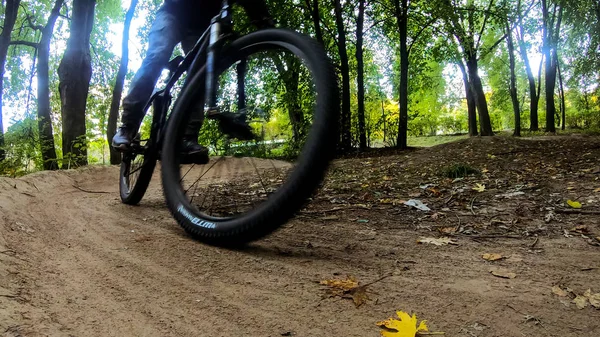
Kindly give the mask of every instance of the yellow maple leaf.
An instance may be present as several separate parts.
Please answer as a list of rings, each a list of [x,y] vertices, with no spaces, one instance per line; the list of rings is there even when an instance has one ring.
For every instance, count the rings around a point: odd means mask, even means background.
[[[567,203],[569,206],[575,209],[580,209],[582,208],[582,204],[581,203],[576,201],[568,200]]]
[[[476,187],[473,187],[472,189],[480,193],[485,191],[486,189],[485,185],[477,183],[476,182]]]
[[[393,318],[378,322],[375,324],[385,330],[380,331],[381,336],[386,337],[415,337],[418,332],[427,332],[428,330],[426,325],[426,321],[421,321],[417,327],[417,318],[415,314],[412,315],[412,317],[408,314],[401,311],[396,311],[397,315],[400,320],[397,320]]]

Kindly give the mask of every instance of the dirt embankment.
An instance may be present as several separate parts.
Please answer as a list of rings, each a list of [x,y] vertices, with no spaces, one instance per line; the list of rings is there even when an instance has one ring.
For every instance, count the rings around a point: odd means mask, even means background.
[[[556,285],[582,295],[587,289],[600,293],[600,249],[593,241],[600,233],[598,214],[562,214],[566,199],[582,201],[584,210],[600,210],[599,173],[600,140],[595,138],[571,139],[560,138],[547,140],[475,139],[430,149],[373,158],[347,159],[336,162],[324,189],[313,202],[281,231],[240,251],[206,246],[190,239],[174,222],[165,207],[157,175],[140,207],[122,206],[117,197],[118,168],[92,168],[69,172],[39,173],[19,179],[0,178],[0,336],[378,336],[376,322],[390,317],[396,310],[411,311],[429,322],[431,331],[445,331],[447,336],[600,336],[600,311],[592,308],[578,309],[569,296],[559,297],[550,290]],[[318,281],[354,275],[362,284],[390,275],[368,287],[370,300],[357,309],[350,300],[327,297],[327,291]],[[471,165],[482,173],[462,180],[444,179],[440,173],[448,165],[461,162]],[[451,236],[459,245],[416,244],[418,238]],[[402,205],[408,199],[418,199],[433,210],[426,213]],[[234,160],[227,174],[233,180],[245,165]],[[493,262],[482,259],[484,253],[498,253],[506,258]],[[491,275],[490,270],[515,273],[511,280]],[[483,192],[473,190],[478,184],[486,186]]]

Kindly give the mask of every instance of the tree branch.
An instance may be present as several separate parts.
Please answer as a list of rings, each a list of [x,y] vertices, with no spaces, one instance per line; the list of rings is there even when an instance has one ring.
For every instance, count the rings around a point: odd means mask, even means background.
[[[475,49],[478,50],[480,46],[481,38],[485,29],[487,22],[489,18],[489,14],[486,14],[484,18],[484,20],[481,29],[479,33],[477,42],[475,46]],[[490,2],[488,8],[486,12],[490,12],[492,5],[493,7],[494,0],[490,0]]]
[[[39,45],[38,43],[28,41],[18,40],[13,40],[15,41],[10,41],[10,45],[22,45],[31,47],[37,49]]]
[[[502,37],[497,41],[489,48],[484,52],[482,52],[479,58],[480,59],[484,58],[486,56],[495,49],[498,45],[504,41],[508,36],[506,33],[503,37]]]

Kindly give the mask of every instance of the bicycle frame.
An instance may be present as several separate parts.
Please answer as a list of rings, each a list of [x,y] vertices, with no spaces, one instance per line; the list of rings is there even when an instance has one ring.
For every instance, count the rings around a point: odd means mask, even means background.
[[[197,74],[199,74],[202,67],[205,67],[206,85],[205,89],[206,105],[205,115],[218,113],[217,100],[218,87],[215,74],[215,61],[220,49],[227,40],[231,37],[232,26],[231,9],[230,0],[224,0],[219,14],[212,18],[210,26],[205,30],[194,46],[185,56],[170,76],[164,88],[154,93],[146,107],[148,110],[150,102],[153,104],[155,113],[153,119],[150,141],[160,143],[161,134],[166,122],[167,111],[172,99],[171,90],[186,70],[188,74],[183,86],[184,88],[191,82],[191,78]],[[206,62],[204,62],[203,57],[206,53]]]

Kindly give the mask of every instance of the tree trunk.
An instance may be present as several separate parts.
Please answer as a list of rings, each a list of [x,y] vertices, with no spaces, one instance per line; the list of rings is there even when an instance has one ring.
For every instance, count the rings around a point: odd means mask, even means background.
[[[86,105],[92,71],[90,49],[90,37],[93,25],[96,0],[74,0],[71,19],[70,32],[66,50],[58,69],[59,81],[59,87],[61,102],[63,155],[63,168],[69,168],[87,165],[86,128]]]
[[[527,51],[527,47],[524,40],[524,28],[521,22],[519,25],[520,34],[517,34],[518,38],[519,46],[520,53],[522,58],[525,65],[527,75],[529,84],[530,100],[530,131],[539,131],[538,109],[539,101],[539,96],[534,75],[531,66]]]
[[[521,120],[520,107],[517,88],[515,66],[514,45],[514,41],[512,35],[512,30],[508,21],[506,22],[507,40],[507,44],[509,56],[510,72],[510,93],[513,106],[515,127],[513,136],[520,137],[521,135]]]
[[[336,25],[338,33],[338,39],[337,43],[338,47],[341,65],[340,70],[342,77],[342,96],[341,119],[341,137],[340,150],[343,152],[348,151],[352,146],[350,103],[350,87],[349,64],[346,46],[346,34],[344,24],[341,4],[340,0],[334,0],[336,21]]]
[[[408,27],[408,0],[394,0],[396,14],[395,12],[400,38],[400,72],[399,95],[399,126],[397,140],[397,147],[401,149],[407,149],[408,118],[408,75],[409,59],[407,43]]]
[[[239,62],[236,67],[237,85],[237,96],[238,100],[237,105],[237,110],[241,110],[246,108],[246,87],[245,78],[247,67],[247,61],[244,59]]]
[[[566,102],[564,89],[562,73],[560,63],[555,49],[555,56],[554,56],[556,60],[557,66],[559,85],[560,103],[560,110],[562,118],[561,119],[561,130],[565,131],[566,125]]]
[[[320,19],[319,0],[314,0],[311,5],[311,0],[305,0],[307,6],[311,14],[315,31],[316,40],[323,46],[324,46],[324,41],[322,32],[320,24]]]
[[[557,60],[555,57],[562,18],[563,8],[559,8],[558,18],[554,17],[550,18],[549,9],[547,5],[547,0],[542,0],[543,28],[543,49],[546,60],[545,64],[546,105],[546,132],[556,133],[555,118],[556,108],[554,99],[557,71]],[[556,28],[554,26],[556,18]]]
[[[46,25],[43,29],[41,39],[38,48],[37,78],[38,114],[38,126],[41,151],[45,170],[54,170],[58,169],[58,165],[52,126],[50,99],[49,76],[49,67],[50,43],[54,30],[55,23],[60,13],[64,0],[56,0]]]
[[[2,33],[0,33],[0,162],[5,159],[3,119],[3,77],[4,79],[6,60],[11,38],[11,34],[15,24],[20,3],[20,0],[7,0],[6,3]]]
[[[359,8],[357,24],[356,37],[357,41],[356,46],[357,74],[357,85],[358,113],[359,141],[361,151],[367,148],[367,141],[365,125],[365,98],[364,75],[363,43],[364,9],[365,11],[365,0],[359,0]]]
[[[112,98],[107,127],[107,140],[109,144],[110,152],[110,163],[113,165],[118,165],[121,161],[121,154],[110,146],[111,143],[116,131],[119,114],[119,109],[124,85],[124,81],[127,73],[129,53],[128,43],[129,43],[130,26],[134,15],[138,0],[132,0],[125,17],[122,44],[122,53],[121,60],[115,83],[112,94]]]
[[[467,61],[467,68],[470,81],[470,85],[477,108],[480,125],[480,136],[494,136],[493,132],[486,99],[481,80],[478,74],[478,63],[476,55],[470,55]]]
[[[478,129],[477,118],[476,105],[474,97],[472,93],[471,87],[466,69],[463,63],[459,60],[457,63],[462,73],[465,90],[466,97],[468,110],[468,115],[469,137],[478,136]]]

